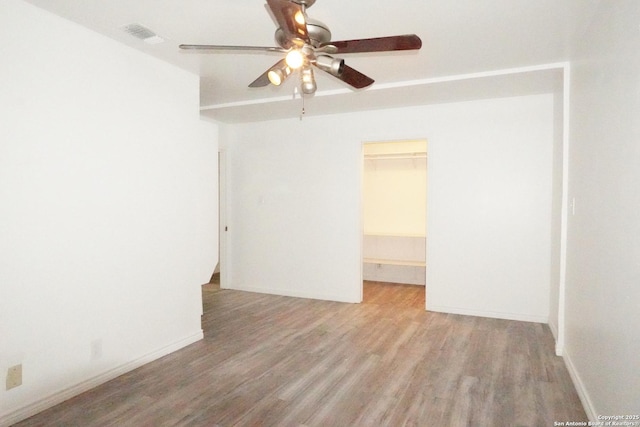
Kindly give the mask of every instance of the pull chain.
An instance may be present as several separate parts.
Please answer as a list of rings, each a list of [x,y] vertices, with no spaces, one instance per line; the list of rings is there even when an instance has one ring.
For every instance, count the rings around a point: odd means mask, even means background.
[[[293,96],[293,101],[299,93],[301,100],[301,104],[302,102],[300,117],[299,115],[299,120],[302,121],[303,117],[305,114],[305,98],[303,93],[299,91],[297,86],[294,87]]]

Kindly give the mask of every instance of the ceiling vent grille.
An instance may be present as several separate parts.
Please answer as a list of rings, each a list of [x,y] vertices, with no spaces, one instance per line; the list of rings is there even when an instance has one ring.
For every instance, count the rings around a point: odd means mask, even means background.
[[[164,42],[164,39],[149,29],[140,24],[134,23],[124,26],[123,28],[125,32],[149,44],[156,44]]]

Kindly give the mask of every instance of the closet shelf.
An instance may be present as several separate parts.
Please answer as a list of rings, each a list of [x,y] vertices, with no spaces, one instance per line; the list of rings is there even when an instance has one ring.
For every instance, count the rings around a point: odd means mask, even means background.
[[[427,152],[411,152],[409,153],[391,153],[369,154],[364,155],[365,160],[388,160],[411,159],[427,159]]]
[[[364,231],[362,236],[379,237],[385,237],[408,238],[426,238],[425,234],[408,233],[374,232],[370,232]]]
[[[404,266],[425,267],[427,262],[419,261],[400,260],[388,259],[365,258],[363,258],[363,262],[367,264],[372,264],[393,265]]]

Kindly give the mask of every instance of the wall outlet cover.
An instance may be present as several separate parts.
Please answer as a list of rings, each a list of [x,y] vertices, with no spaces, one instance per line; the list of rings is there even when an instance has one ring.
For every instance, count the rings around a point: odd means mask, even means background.
[[[6,379],[6,391],[22,385],[22,365],[11,366],[13,367],[8,368]]]

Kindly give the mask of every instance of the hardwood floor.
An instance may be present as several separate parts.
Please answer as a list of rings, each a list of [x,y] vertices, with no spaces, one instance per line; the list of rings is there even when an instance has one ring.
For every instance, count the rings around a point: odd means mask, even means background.
[[[204,340],[140,368],[22,422],[18,426],[427,426],[553,426],[555,421],[587,421],[562,359],[554,355],[552,335],[546,325],[530,323],[424,312],[424,293],[419,307],[414,294],[420,287],[375,284],[365,288],[365,304],[347,304],[206,288],[203,292],[206,310],[203,318]]]
[[[368,281],[364,281],[363,286],[363,303],[367,304],[386,305],[407,308],[415,308],[424,310],[425,306],[425,286],[404,284],[391,284],[383,282]]]

